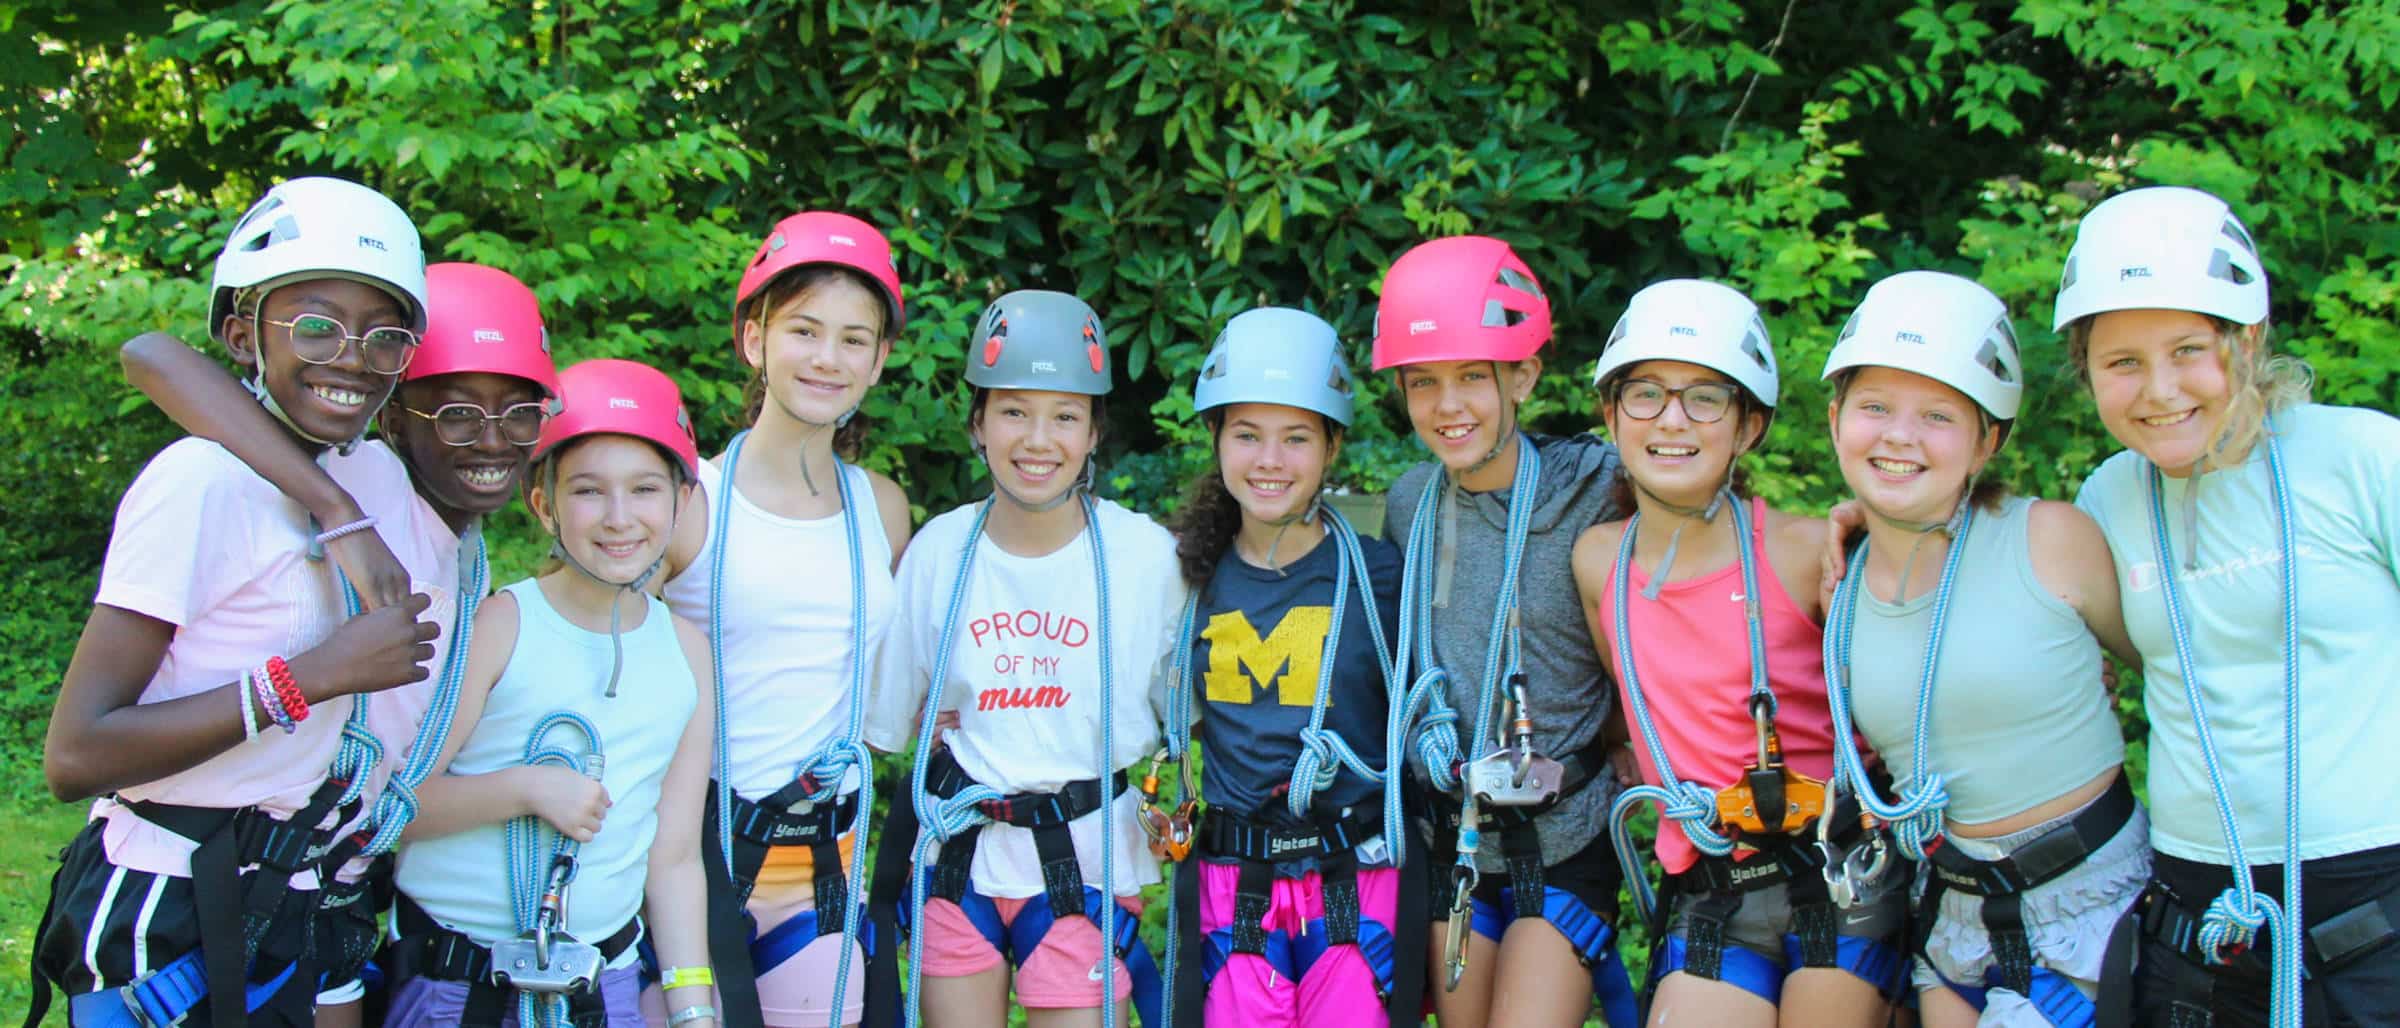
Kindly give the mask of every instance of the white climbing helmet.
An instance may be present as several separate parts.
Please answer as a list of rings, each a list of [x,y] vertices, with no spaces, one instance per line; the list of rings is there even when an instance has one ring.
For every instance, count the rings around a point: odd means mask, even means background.
[[[2064,267],[2054,313],[2054,330],[2061,331],[2086,316],[2117,310],[2160,309],[2192,311],[2248,326],[2267,319],[2270,287],[2253,238],[2224,201],[2204,191],[2182,187],[2150,187],[2123,192],[2096,205],[2081,221]]]
[[[2014,421],[2021,407],[2024,374],[2019,349],[2005,303],[1989,290],[1969,279],[1936,271],[1907,271],[1885,278],[1872,286],[1843,329],[1829,356],[1822,377],[1827,380],[1848,369],[1879,365],[1922,375],[1960,391],[1997,421]]]
[[[412,328],[422,331],[425,325],[426,295],[425,262],[418,230],[397,204],[374,190],[354,182],[328,177],[303,177],[276,185],[236,223],[215,265],[209,316],[209,334],[222,342],[222,325],[233,312],[236,292],[292,280],[329,277],[354,280],[384,290],[405,303]]]
[[[1615,373],[1647,360],[1667,360],[1698,364],[1729,376],[1763,406],[1772,410],[1778,399],[1778,370],[1769,335],[1757,308],[1741,291],[1716,283],[1692,279],[1674,279],[1652,283],[1635,294],[1606,342],[1591,382],[1595,387],[1605,384]]]

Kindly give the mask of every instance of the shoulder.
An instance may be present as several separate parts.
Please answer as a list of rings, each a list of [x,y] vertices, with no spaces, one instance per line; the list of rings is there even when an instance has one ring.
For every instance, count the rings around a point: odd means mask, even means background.
[[[474,623],[477,639],[483,639],[490,633],[498,632],[513,638],[521,617],[518,600],[513,587],[500,589],[479,602]]]
[[[1369,571],[1380,579],[1388,574],[1395,576],[1399,574],[1404,564],[1404,557],[1398,545],[1387,539],[1361,534],[1358,540]]]
[[[2384,481],[2400,476],[2400,419],[2373,409],[2303,404],[2277,414],[2275,420],[2276,433],[2285,461],[2304,466],[2313,464],[2343,475],[2363,475]]]
[[[2026,546],[2042,569],[2071,575],[2095,566],[2113,571],[2113,560],[2099,524],[2090,512],[2073,504],[2057,501],[2033,499],[2013,501],[2029,504],[2025,516]]]
[[[1167,560],[1173,561],[1176,543],[1173,534],[1149,516],[1126,507],[1114,501],[1103,499],[1095,505],[1107,545],[1112,549],[1129,546],[1144,554],[1164,554]]]
[[[881,472],[861,469],[867,480],[874,498],[880,510],[888,516],[896,509],[905,515],[909,502],[905,491],[897,482]]]
[[[1818,589],[1823,572],[1821,559],[1830,533],[1830,526],[1826,519],[1789,513],[1772,507],[1766,507],[1762,534],[1767,543],[1768,557],[1778,575],[1800,595],[1813,595]]]
[[[1577,572],[1580,576],[1588,566],[1605,573],[1614,562],[1628,523],[1621,519],[1595,523],[1582,529],[1576,536],[1572,551],[1572,559]]]
[[[706,629],[691,619],[672,614],[662,603],[656,609],[656,613],[669,617],[670,623],[684,653],[695,662],[704,662],[711,651]]]
[[[120,515],[145,511],[176,512],[176,519],[196,529],[222,530],[230,517],[244,524],[273,519],[273,512],[287,512],[296,526],[303,516],[297,506],[218,443],[196,437],[185,437],[158,451],[130,483],[120,501]],[[214,513],[219,508],[227,509],[227,513]]]

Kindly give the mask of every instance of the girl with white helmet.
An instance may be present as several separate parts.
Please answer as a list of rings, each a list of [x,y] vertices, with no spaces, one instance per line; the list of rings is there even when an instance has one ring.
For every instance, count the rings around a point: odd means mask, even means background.
[[[1018,291],[1001,296],[980,317],[966,348],[971,434],[992,479],[993,496],[932,518],[903,556],[897,579],[901,618],[883,646],[865,741],[886,752],[917,744],[912,779],[882,845],[875,894],[909,922],[909,1019],[947,1028],[1004,1025],[1011,988],[1034,1026],[1114,1022],[1129,995],[1147,1024],[1158,1024],[1161,982],[1138,933],[1136,893],[1160,877],[1143,844],[1138,799],[1123,770],[1158,747],[1165,666],[1185,594],[1169,533],[1142,515],[1089,495],[1111,363],[1100,318],[1081,299],[1052,291]]]
[[[397,900],[384,967],[392,982],[386,1026],[498,1028],[511,1017],[524,1027],[643,1026],[638,941],[645,940],[670,967],[705,962],[705,895],[699,839],[711,745],[710,657],[704,633],[645,590],[690,502],[698,451],[678,388],[662,372],[631,361],[593,359],[560,372],[561,411],[544,423],[527,477],[526,504],[554,541],[545,571],[504,588],[478,608],[451,722],[395,861]],[[704,984],[685,983],[667,991],[674,1024],[713,1028],[716,1014]]]
[[[374,903],[348,901],[353,894],[388,894],[388,854],[415,810],[414,790],[429,774],[449,725],[470,632],[452,631],[459,622],[469,623],[490,585],[481,531],[482,518],[509,505],[558,394],[557,377],[536,298],[524,284],[498,268],[445,262],[426,268],[427,321],[420,345],[401,378],[377,438],[319,463],[213,362],[163,332],[130,341],[121,352],[129,379],[186,429],[221,444],[329,525],[360,520],[359,497],[400,496],[405,502],[375,527],[327,543],[328,558],[350,572],[363,604],[395,603],[414,587],[435,599],[425,615],[438,626],[437,655],[428,681],[378,695],[370,724],[384,748],[390,780],[372,775],[369,829],[350,834],[340,846],[357,854],[337,874],[328,894],[344,899],[316,934],[331,983],[354,979],[381,937]],[[321,1024],[341,1015],[320,1005]]]
[[[431,601],[420,594],[344,622],[343,582],[320,556],[322,543],[374,528],[373,517],[323,526],[217,444],[187,437],[154,456],[122,498],[97,597],[50,722],[44,772],[61,800],[97,796],[91,822],[65,853],[37,941],[37,1019],[51,982],[70,993],[76,1023],[119,1023],[132,1016],[227,1024],[311,1024],[320,987],[331,986],[311,929],[338,861],[325,854],[371,801],[384,753],[368,720],[369,694],[424,679],[437,626],[417,620]],[[425,323],[426,274],[416,229],[391,200],[351,182],[311,177],[277,185],[236,224],[216,268],[210,331],[248,371],[248,386],[296,445],[318,452],[356,443],[410,361]],[[367,513],[395,514],[411,502],[404,478],[357,500]]]
[[[1575,546],[1574,569],[1594,638],[1620,684],[1644,784],[1616,804],[1620,818],[1647,801],[1662,809],[1656,853],[1666,875],[1667,907],[1657,908],[1629,834],[1617,823],[1618,858],[1651,928],[1652,1023],[1864,1025],[1881,1021],[1903,971],[1898,937],[1905,899],[1892,887],[1836,898],[1821,872],[1828,850],[1872,845],[1823,785],[1833,772],[1832,724],[1822,663],[1817,559],[1826,525],[1741,495],[1738,460],[1763,441],[1780,390],[1771,337],[1751,300],[1727,285],[1684,279],[1654,283],[1635,295],[1604,348],[1594,375],[1602,416],[1624,462],[1623,490],[1632,517],[1586,528]]]
[[[901,286],[889,242],[873,225],[849,215],[813,210],[786,217],[762,240],[740,277],[732,311],[733,341],[752,373],[749,424],[715,460],[703,462],[694,512],[679,524],[663,594],[677,615],[707,628],[716,661],[717,761],[704,848],[709,860],[711,961],[693,967],[652,969],[669,985],[688,980],[715,984],[730,1024],[816,1026],[858,1023],[868,997],[863,871],[871,760],[861,741],[872,661],[896,611],[892,570],[909,537],[909,502],[890,477],[855,466],[866,424],[856,417],[904,324]],[[661,1024],[667,1009],[655,988],[647,995],[653,1021]]]
[[[1406,845],[1389,642],[1398,632],[1399,551],[1387,541],[1359,537],[1321,495],[1355,405],[1352,380],[1333,326],[1306,312],[1267,306],[1230,319],[1201,366],[1193,406],[1209,427],[1217,461],[1192,482],[1174,524],[1185,583],[1192,588],[1167,718],[1170,757],[1185,761],[1194,718],[1207,754],[1202,783],[1208,802],[1190,858],[1176,868],[1175,946],[1186,1023],[1271,1028],[1275,1026],[1416,1024],[1422,1013],[1424,894],[1402,888],[1398,847]]]
[[[2400,919],[2400,779],[2385,768],[2385,755],[2400,730],[2400,708],[2385,697],[2400,609],[2400,421],[2380,412],[2310,404],[2306,367],[2270,351],[2268,278],[2253,238],[2222,200],[2197,190],[2167,187],[2133,190],[2100,203],[2081,222],[2059,288],[2055,321],[2111,435],[2126,447],[2091,474],[2076,502],[2097,521],[2115,558],[2126,625],[2143,661],[2155,878],[2143,901],[2140,1005],[2145,1016],[2179,1024],[2316,1023],[2385,1023],[2400,1003]]]
[[[1845,325],[1823,371],[1834,387],[1828,415],[1839,465],[1864,515],[1866,535],[1831,601],[1824,649],[1840,735],[1841,788],[1858,795],[1874,815],[1894,820],[1900,854],[1923,862],[1912,979],[1928,1026],[2123,1024],[2100,1015],[2130,1000],[2125,946],[2111,960],[2111,930],[2139,892],[2150,867],[2145,818],[2121,772],[2124,745],[2103,677],[2104,649],[2130,659],[2111,554],[2092,519],[2069,504],[2007,495],[1980,475],[2020,412],[2024,368],[2004,302],[1970,279],[1913,270],[1877,282]],[[1853,720],[1894,780],[1888,794],[1869,780],[1850,729]]]
[[[1574,596],[1570,554],[1577,531],[1622,511],[1613,495],[1620,464],[1613,446],[1587,434],[1555,439],[1522,432],[1516,413],[1537,380],[1551,332],[1550,305],[1527,265],[1500,239],[1466,236],[1432,240],[1403,253],[1385,276],[1376,321],[1373,368],[1393,372],[1415,434],[1437,458],[1405,473],[1392,490],[1387,523],[1406,556],[1397,660],[1410,687],[1402,705],[1416,764],[1430,783],[1435,1006],[1443,1025],[1581,1025],[1598,991],[1611,1024],[1632,1024],[1635,1000],[1614,943],[1620,874],[1601,837],[1617,781],[1606,756],[1613,691]]]

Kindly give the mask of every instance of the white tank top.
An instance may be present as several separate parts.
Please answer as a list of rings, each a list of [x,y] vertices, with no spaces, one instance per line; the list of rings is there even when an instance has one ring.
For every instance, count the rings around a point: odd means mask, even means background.
[[[519,634],[508,665],[492,688],[481,717],[449,766],[450,775],[482,774],[523,764],[529,735],[540,720],[561,709],[579,713],[597,728],[605,761],[603,782],[613,803],[596,838],[580,847],[578,871],[568,893],[568,931],[594,944],[619,930],[641,908],[663,777],[696,707],[699,688],[664,603],[649,596],[641,624],[622,632],[624,663],[615,698],[605,696],[613,655],[610,637],[570,624],[551,607],[532,579],[507,586],[519,609]],[[404,846],[398,852],[395,876],[399,889],[441,924],[485,944],[519,935],[509,897],[505,824],[496,823]],[[579,753],[584,742],[572,727],[559,727],[545,737],[546,744]]]
[[[851,712],[849,692],[854,654],[872,674],[874,655],[895,613],[892,556],[868,473],[854,466],[843,465],[856,511],[864,589],[863,631],[853,635],[850,559],[842,514],[805,520],[785,518],[764,510],[733,489],[727,500],[718,465],[705,461],[699,476],[710,502],[710,533],[695,561],[666,585],[663,594],[675,613],[705,628],[709,624],[710,577],[725,542],[714,534],[717,504],[728,504],[726,533],[733,541],[724,573],[721,645],[731,786],[743,796],[759,799],[789,784],[799,764],[846,729]],[[843,791],[859,786],[854,775]]]

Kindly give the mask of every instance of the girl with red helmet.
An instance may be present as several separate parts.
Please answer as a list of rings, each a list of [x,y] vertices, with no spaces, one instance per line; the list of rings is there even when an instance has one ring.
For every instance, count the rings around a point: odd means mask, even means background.
[[[214,442],[187,437],[154,456],[123,497],[95,603],[50,722],[44,772],[61,800],[99,795],[90,824],[67,849],[37,941],[37,1020],[51,981],[74,995],[73,1020],[98,1023],[137,1015],[276,1024],[310,1024],[315,1005],[344,1003],[344,979],[309,922],[327,917],[338,859],[317,856],[366,809],[380,761],[368,696],[423,679],[436,626],[418,620],[431,601],[396,589],[389,606],[343,622],[340,579],[314,554],[316,545],[374,527],[370,517],[320,524]],[[210,331],[245,368],[260,434],[311,454],[355,444],[414,356],[425,320],[426,275],[416,228],[391,200],[352,182],[312,177],[278,184],[236,224],[216,267]],[[404,479],[358,497],[367,513],[393,514],[409,502]]]
[[[706,634],[645,592],[689,503],[698,459],[690,421],[674,384],[656,370],[629,361],[595,360],[566,369],[560,377],[564,408],[543,427],[528,477],[527,506],[554,538],[550,568],[500,591],[478,610],[452,724],[397,858],[389,1026],[498,1025],[513,1006],[519,1024],[602,1023],[620,1028],[642,1025],[638,941],[645,938],[668,966],[703,966],[707,953],[700,831],[714,722]],[[672,1024],[713,1026],[716,1014],[704,982],[668,989]],[[505,888],[496,888],[490,868],[506,859]]]
[[[857,1023],[867,1000],[862,881],[872,765],[861,740],[868,666],[894,615],[893,566],[909,539],[909,501],[892,479],[854,465],[864,425],[854,418],[905,322],[901,288],[890,245],[876,228],[849,215],[812,210],[779,221],[743,269],[732,307],[733,343],[750,369],[750,426],[699,471],[701,487],[669,550],[664,597],[678,615],[704,627],[715,655],[716,763],[704,844],[710,875],[710,964],[655,969],[669,986],[688,977],[713,981],[732,1023],[794,1026]],[[653,1020],[665,1014],[651,993]]]
[[[1593,436],[1545,437],[1522,432],[1516,415],[1542,369],[1541,349],[1551,338],[1550,305],[1527,265],[1500,239],[1466,236],[1432,240],[1404,253],[1386,275],[1376,319],[1374,369],[1392,370],[1415,433],[1437,458],[1404,474],[1393,489],[1387,524],[1407,555],[1402,602],[1402,661],[1412,684],[1402,716],[1424,721],[1415,738],[1416,759],[1433,792],[1434,955],[1435,1007],[1445,1025],[1579,1025],[1599,991],[1613,1023],[1631,1023],[1634,1006],[1611,926],[1622,878],[1601,837],[1618,778],[1610,762],[1613,691],[1577,602],[1569,554],[1584,526],[1623,514],[1613,490],[1621,471],[1615,448]]]
[[[489,571],[480,530],[481,517],[505,507],[518,489],[530,450],[557,396],[557,379],[536,298],[523,283],[494,267],[447,262],[426,268],[427,323],[417,354],[403,373],[378,435],[347,454],[311,459],[212,362],[161,332],[126,343],[121,355],[130,380],[184,427],[221,443],[328,525],[360,521],[356,496],[397,495],[399,509],[375,527],[328,542],[328,553],[354,576],[363,600],[377,606],[413,588],[435,598],[427,616],[438,625],[437,658],[427,683],[392,690],[373,709],[372,726],[389,756],[390,785],[377,773],[373,831],[338,878],[339,888],[363,889],[389,870],[371,863],[395,844],[447,726],[468,633],[454,632],[488,592]],[[375,909],[353,902],[318,936],[346,959],[331,962],[353,970],[375,944]]]

